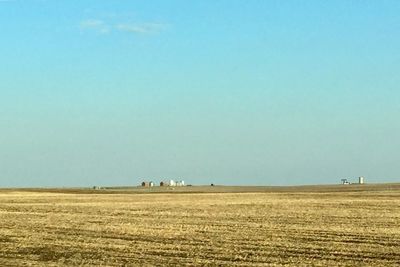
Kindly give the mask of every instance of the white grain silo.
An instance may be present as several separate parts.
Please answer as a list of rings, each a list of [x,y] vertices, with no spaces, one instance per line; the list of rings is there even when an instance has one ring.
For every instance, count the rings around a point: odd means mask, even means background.
[[[360,176],[359,179],[359,184],[364,184],[364,177]]]
[[[178,181],[176,182],[176,186],[184,186],[184,181],[182,180],[183,181]]]

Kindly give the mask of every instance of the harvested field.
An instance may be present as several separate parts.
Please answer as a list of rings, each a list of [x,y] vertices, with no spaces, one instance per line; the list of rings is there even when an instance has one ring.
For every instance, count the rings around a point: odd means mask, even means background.
[[[7,190],[0,191],[0,266],[25,266],[29,265],[66,266],[85,265],[102,266],[166,266],[189,265],[248,266],[282,265],[301,266],[396,266],[400,263],[400,189],[394,185],[389,187],[378,187],[374,190],[367,186],[365,190],[311,190],[307,193],[300,190],[257,192],[235,193],[184,193],[131,194],[121,193],[105,194],[72,192],[68,193]]]

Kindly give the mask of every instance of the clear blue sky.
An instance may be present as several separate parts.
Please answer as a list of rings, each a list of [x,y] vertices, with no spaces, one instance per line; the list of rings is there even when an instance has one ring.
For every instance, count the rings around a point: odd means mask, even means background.
[[[281,1],[251,0],[187,1],[47,0],[0,0],[0,187],[21,186],[137,185],[142,179],[158,181],[164,178],[181,179],[194,184],[253,184],[268,185],[337,183],[342,178],[365,176],[367,182],[400,182],[400,1]]]

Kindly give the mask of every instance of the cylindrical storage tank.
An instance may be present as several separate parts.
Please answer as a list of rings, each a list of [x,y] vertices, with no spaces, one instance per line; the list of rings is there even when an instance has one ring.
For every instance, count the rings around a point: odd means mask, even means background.
[[[359,184],[364,184],[364,177],[359,177]]]

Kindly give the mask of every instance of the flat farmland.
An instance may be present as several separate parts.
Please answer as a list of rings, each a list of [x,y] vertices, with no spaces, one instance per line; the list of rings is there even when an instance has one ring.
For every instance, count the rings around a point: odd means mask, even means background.
[[[209,189],[220,192],[208,192],[205,187],[198,191],[192,188],[188,191],[147,193],[130,193],[128,189],[97,192],[86,190],[0,190],[0,266],[183,266],[398,266],[400,262],[400,190],[398,185],[386,186],[376,186],[308,187],[255,190]]]

